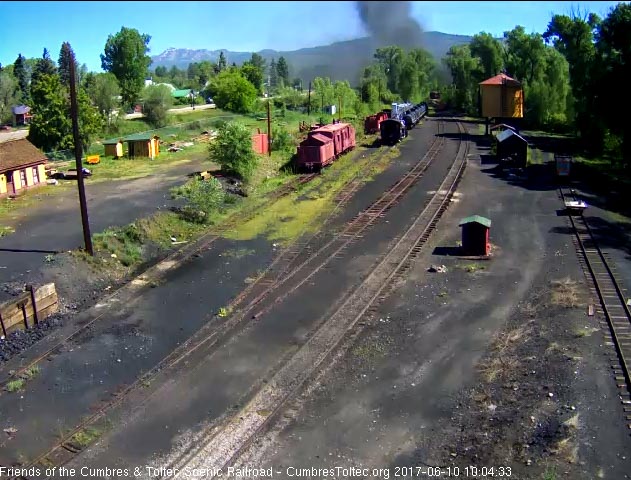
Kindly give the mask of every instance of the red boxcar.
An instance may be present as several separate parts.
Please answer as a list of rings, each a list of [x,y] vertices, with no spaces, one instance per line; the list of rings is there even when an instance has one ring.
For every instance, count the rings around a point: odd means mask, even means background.
[[[387,113],[382,111],[370,116],[366,117],[364,126],[365,130],[365,133],[370,134],[374,134],[380,132],[380,125],[382,121],[389,118]]]
[[[338,157],[344,153],[354,148],[355,146],[355,131],[352,125],[345,123],[338,123],[326,125],[315,130],[311,133],[318,133],[332,139],[335,147],[335,156]]]
[[[298,148],[298,167],[309,170],[319,169],[333,162],[335,158],[335,152],[333,140],[325,136],[314,131],[310,133],[308,137],[302,142]]]

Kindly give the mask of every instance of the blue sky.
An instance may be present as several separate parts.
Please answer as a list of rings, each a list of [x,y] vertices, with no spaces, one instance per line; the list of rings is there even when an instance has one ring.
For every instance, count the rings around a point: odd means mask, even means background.
[[[100,57],[109,34],[117,33],[123,25],[151,35],[150,54],[155,55],[170,47],[200,49],[226,49],[236,51],[257,51],[262,49],[291,50],[355,38],[366,34],[355,11],[354,2],[166,2],[37,2],[33,1],[17,2],[0,1],[1,28],[0,33],[0,63],[6,65],[14,62],[19,52],[28,57],[40,57],[45,46],[51,51],[52,58],[56,61],[62,41],[70,41],[80,63],[86,63],[90,70],[100,71]],[[618,2],[469,2],[413,2],[412,14],[424,29],[456,34],[472,35],[483,30],[498,35],[520,23],[529,31],[544,32],[552,13],[568,13],[572,6],[603,15]]]

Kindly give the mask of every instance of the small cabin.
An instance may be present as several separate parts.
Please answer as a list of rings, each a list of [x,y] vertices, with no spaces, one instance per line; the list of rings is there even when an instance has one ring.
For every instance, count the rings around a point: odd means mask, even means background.
[[[480,89],[480,98],[481,116],[488,118],[523,118],[524,109],[523,106],[523,90],[521,83],[505,74],[502,73],[479,83]]]
[[[19,105],[12,107],[12,114],[13,126],[21,126],[30,124],[32,118],[31,111],[30,107],[23,105]]]
[[[26,139],[18,139],[0,143],[0,196],[9,195],[15,195],[19,192],[27,188],[46,184],[45,164],[47,161],[47,157],[31,143]]]
[[[490,247],[489,236],[491,223],[490,219],[478,215],[475,215],[462,219],[459,225],[462,229],[462,251],[464,255],[471,256],[488,256],[490,253]]]
[[[124,140],[128,145],[128,158],[144,157],[154,159],[159,155],[159,137],[155,135],[140,133],[142,134],[138,134],[127,136]]]
[[[123,157],[123,139],[111,139],[103,141],[104,149],[105,150],[104,154],[106,157],[110,157],[119,158]]]
[[[528,142],[520,135],[513,130],[507,129],[500,133],[496,137],[496,156],[499,161],[507,160],[510,159],[510,164],[517,168],[524,168],[527,166],[528,152]]]

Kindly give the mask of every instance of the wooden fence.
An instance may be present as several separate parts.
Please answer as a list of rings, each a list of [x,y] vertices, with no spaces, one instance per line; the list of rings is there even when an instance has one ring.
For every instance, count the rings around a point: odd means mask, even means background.
[[[50,283],[37,288],[28,285],[25,292],[21,294],[15,299],[0,305],[0,325],[4,336],[18,329],[29,329],[50,315],[58,311],[59,306],[58,299],[54,283]]]

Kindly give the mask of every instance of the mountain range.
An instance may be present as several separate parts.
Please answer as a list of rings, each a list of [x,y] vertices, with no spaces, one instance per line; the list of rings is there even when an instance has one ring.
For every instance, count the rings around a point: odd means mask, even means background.
[[[346,41],[337,42],[327,45],[288,51],[279,51],[267,49],[256,52],[269,62],[274,58],[284,57],[290,66],[290,77],[300,77],[304,82],[309,81],[318,76],[327,76],[334,80],[348,80],[353,84],[357,84],[362,70],[371,60],[378,45],[370,36]],[[229,64],[233,62],[240,65],[251,57],[252,52],[234,52],[226,50],[189,49],[169,48],[160,54],[152,57],[151,69],[161,66],[170,67],[187,68],[190,63],[204,60],[217,61],[221,52],[223,52]],[[470,42],[470,36],[448,34],[431,31],[422,33],[422,41],[420,46],[430,52],[438,62],[443,58],[451,46]]]

